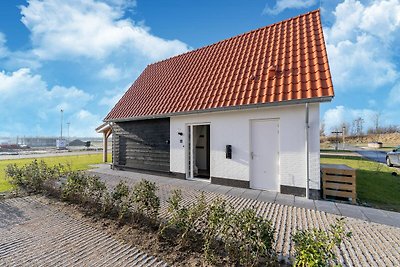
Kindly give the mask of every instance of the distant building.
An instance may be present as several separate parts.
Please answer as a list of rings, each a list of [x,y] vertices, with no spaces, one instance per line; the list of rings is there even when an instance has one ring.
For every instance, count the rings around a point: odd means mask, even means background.
[[[22,137],[24,138],[20,138],[20,144],[26,145],[30,147],[55,147],[57,138],[55,137]]]

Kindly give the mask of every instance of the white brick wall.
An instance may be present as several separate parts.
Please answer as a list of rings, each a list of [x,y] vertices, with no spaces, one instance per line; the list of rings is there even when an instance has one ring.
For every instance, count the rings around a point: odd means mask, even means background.
[[[187,125],[193,123],[210,123],[211,153],[211,176],[249,181],[249,169],[250,146],[249,142],[250,132],[250,119],[267,119],[272,118],[279,119],[280,135],[280,161],[279,174],[280,184],[301,187],[305,187],[306,183],[305,124],[305,105],[289,106],[230,111],[178,116],[171,117],[171,149],[170,160],[172,172],[186,173],[187,164],[185,147],[187,140]],[[319,189],[319,104],[311,104],[310,109],[310,176],[311,180],[310,188]],[[225,159],[225,147],[228,143],[233,147],[233,159]],[[183,136],[178,135],[178,132],[184,132]],[[183,143],[179,143],[182,138]]]

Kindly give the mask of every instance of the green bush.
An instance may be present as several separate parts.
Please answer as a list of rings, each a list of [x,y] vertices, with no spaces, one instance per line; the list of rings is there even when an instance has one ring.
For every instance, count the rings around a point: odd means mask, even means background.
[[[131,203],[129,197],[130,193],[130,189],[125,181],[120,181],[115,187],[111,195],[114,208],[116,211],[120,220],[126,219],[130,214]]]
[[[131,200],[134,204],[135,208],[135,212],[141,215],[147,216],[149,219],[157,220],[160,207],[160,200],[156,193],[158,189],[155,183],[143,179],[139,183],[135,184],[131,196]]]
[[[215,259],[215,254],[219,249],[221,245],[221,240],[222,234],[225,228],[229,217],[232,212],[232,208],[226,203],[226,201],[218,198],[211,203],[207,208],[206,215],[204,231],[204,240],[203,249],[206,260],[211,263],[214,263]]]
[[[26,183],[24,174],[23,173],[22,168],[20,168],[15,164],[10,164],[8,165],[7,165],[5,170],[6,176],[10,181],[10,183],[18,188],[19,187],[24,187]]]
[[[105,182],[104,182],[97,176],[88,176],[86,180],[86,186],[84,192],[84,196],[85,202],[93,207],[99,208],[102,204],[103,195],[104,195],[107,189]]]
[[[71,202],[84,204],[86,203],[85,192],[88,185],[88,176],[83,173],[76,171],[68,173],[66,182],[63,186],[61,192],[62,190],[62,195],[61,195],[63,200],[66,200]]]
[[[51,167],[46,165],[45,161],[39,161],[39,162],[35,159],[30,163],[23,166],[21,168],[14,164],[7,165],[5,172],[7,177],[14,186],[21,187],[29,191],[35,192],[39,192],[44,191],[52,192],[56,189],[59,190],[55,183],[60,180],[61,177],[64,176],[67,170],[63,165],[59,164]]]
[[[224,231],[222,235],[225,243],[225,247],[229,255],[232,260],[245,266],[255,266],[260,264],[262,260],[264,264],[267,261],[274,261],[274,248],[273,250],[274,241],[273,237],[275,232],[271,222],[256,215],[256,212],[252,209],[245,209],[241,211],[232,213],[228,216]]]
[[[199,232],[201,232],[201,229],[197,227],[202,217],[204,217],[206,206],[205,197],[203,192],[197,199],[196,202],[188,207],[181,205],[182,198],[182,194],[180,189],[172,191],[172,194],[168,200],[169,205],[168,210],[171,216],[165,226],[160,231],[162,236],[164,236],[166,230],[170,228],[177,230],[179,234],[178,239],[179,243],[184,246],[188,244],[188,241],[196,241],[196,237]]]
[[[310,266],[314,267],[331,266],[336,266],[336,257],[333,251],[334,248],[339,246],[343,240],[343,239],[351,237],[351,232],[345,232],[344,227],[344,218],[338,219],[337,220],[336,224],[330,226],[330,228],[327,232],[320,229],[302,230],[297,232],[293,235],[293,239],[295,246],[295,257],[294,266]]]

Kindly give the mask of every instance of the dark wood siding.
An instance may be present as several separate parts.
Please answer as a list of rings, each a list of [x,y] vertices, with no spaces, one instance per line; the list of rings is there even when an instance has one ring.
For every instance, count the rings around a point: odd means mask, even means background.
[[[170,122],[169,117],[165,119],[155,119],[116,123],[113,127],[113,148],[114,162],[117,166],[138,169],[170,172],[170,147],[169,143],[170,137]]]

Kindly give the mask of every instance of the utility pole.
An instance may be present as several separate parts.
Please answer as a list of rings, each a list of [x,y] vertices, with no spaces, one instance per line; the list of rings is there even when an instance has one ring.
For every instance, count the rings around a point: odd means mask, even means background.
[[[70,140],[69,134],[70,122],[67,122],[67,145],[69,148],[69,138]]]
[[[61,129],[60,140],[62,140],[63,128],[63,112],[64,112],[62,108],[61,110]]]
[[[335,149],[337,152],[338,148],[339,140],[338,135],[344,133],[340,131],[332,131],[331,133],[336,135],[336,140]]]
[[[343,150],[345,150],[345,132],[346,128],[344,125],[342,128],[342,134],[343,142],[342,140],[343,146]]]

